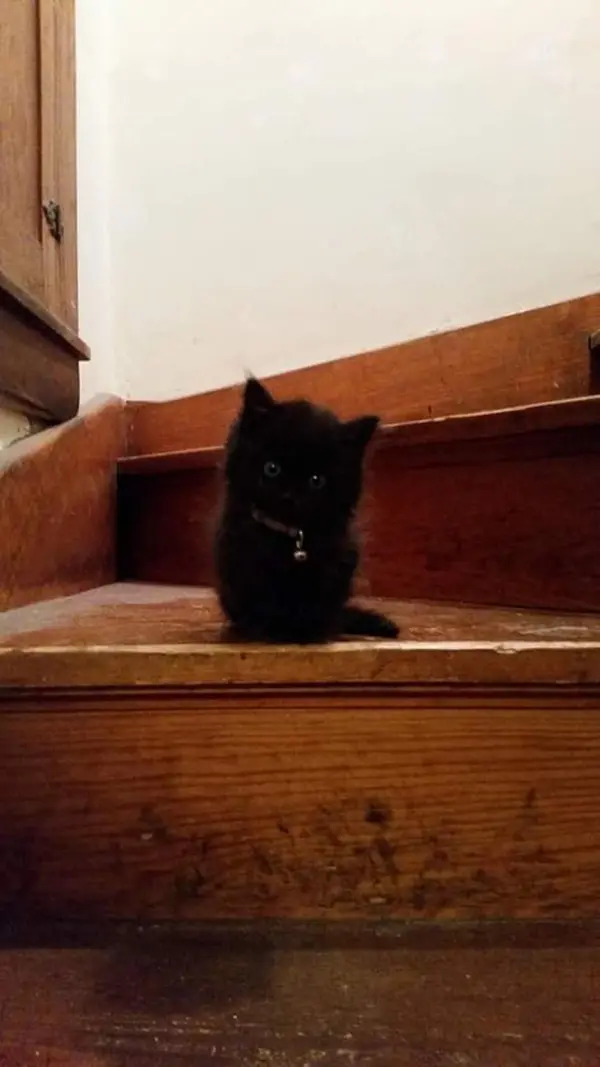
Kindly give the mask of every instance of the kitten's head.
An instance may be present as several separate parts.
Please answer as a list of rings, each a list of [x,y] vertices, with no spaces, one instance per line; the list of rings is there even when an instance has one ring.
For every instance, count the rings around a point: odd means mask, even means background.
[[[347,523],[357,505],[361,490],[363,457],[367,446],[379,422],[376,416],[367,416],[343,423],[330,412],[319,408],[304,400],[277,403],[260,382],[251,377],[246,384],[242,408],[228,439],[226,471],[230,495],[246,507],[259,509],[274,520],[302,528],[339,528]]]

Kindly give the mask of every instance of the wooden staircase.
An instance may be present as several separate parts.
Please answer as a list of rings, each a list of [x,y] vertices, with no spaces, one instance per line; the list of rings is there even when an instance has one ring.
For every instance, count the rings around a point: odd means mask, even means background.
[[[600,554],[597,547],[600,512],[600,396],[593,396],[522,407],[384,426],[371,458],[362,517],[364,536],[362,590],[378,596],[431,599],[568,610],[600,610]],[[221,449],[215,446],[124,457],[120,462],[120,575],[129,580],[208,584],[212,583],[212,521],[218,502]]]
[[[99,1026],[108,1026],[110,1062],[142,1067],[187,1057],[194,1064],[270,1063],[283,1067],[335,1062],[393,1065],[486,1064],[492,1054],[508,1064],[600,1063],[600,1033],[594,1016],[600,847],[600,395],[570,396],[498,410],[398,421],[384,387],[379,394],[386,424],[373,451],[361,520],[365,547],[359,595],[384,602],[402,630],[399,642],[349,641],[309,648],[228,643],[211,587],[211,526],[219,490],[220,432],[208,416],[193,427],[194,399],[174,403],[185,416],[181,433],[171,407],[104,401],[78,419],[0,454],[0,811],[0,929],[8,955],[0,954],[0,1064],[29,1067],[37,1044],[65,1067],[104,1067]],[[140,985],[139,1020],[115,1008],[114,1027],[100,992],[107,968],[118,987]],[[31,1002],[9,996],[11,967],[30,976]],[[545,968],[549,959],[568,969],[562,1002]],[[77,1037],[59,1041],[66,987]],[[437,984],[423,981],[412,999],[405,993],[421,968],[440,968]],[[215,981],[231,1010],[214,1014],[204,998]],[[223,426],[236,397],[227,390],[212,406]],[[68,976],[54,997],[49,963]],[[422,1025],[394,1022],[389,1013],[420,1014]],[[436,1022],[430,1010],[437,996],[452,1006]],[[297,996],[298,1016],[283,1010],[290,996]],[[132,950],[132,929],[116,922],[143,924]],[[317,399],[327,402],[327,378],[321,377]],[[492,976],[506,974],[504,1000]],[[192,982],[205,991],[190,1007]],[[177,1000],[178,967],[187,999]],[[545,1020],[561,1004],[554,1031]],[[369,989],[359,1006],[360,975]],[[204,963],[190,964],[194,943]],[[470,1024],[452,1029],[461,1011]]]
[[[258,917],[440,919],[593,917],[597,912],[600,730],[597,725],[600,688],[600,616],[563,615],[389,601],[386,606],[404,630],[402,642],[349,642],[314,648],[241,647],[220,642],[218,613],[211,592],[190,588],[120,583],[60,600],[7,612],[0,619],[0,676],[3,685],[0,865],[3,873],[0,901],[6,915],[150,920]]]

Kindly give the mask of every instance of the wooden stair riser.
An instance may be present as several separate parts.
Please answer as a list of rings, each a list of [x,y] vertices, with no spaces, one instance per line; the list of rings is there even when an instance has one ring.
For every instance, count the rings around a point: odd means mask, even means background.
[[[124,579],[181,584],[214,585],[213,544],[219,506],[220,472],[214,468],[171,472],[148,476],[120,476],[118,483],[118,574]]]
[[[361,516],[363,532],[363,563],[357,591],[373,595],[547,608],[557,610],[600,610],[600,425],[569,429],[411,447],[390,444],[375,451],[371,458]],[[213,581],[212,541],[219,496],[219,473],[215,467],[120,475],[120,578],[137,580],[203,584]]]
[[[596,917],[600,866],[597,844],[600,803],[600,688],[442,689],[409,693],[394,688],[356,687],[352,690],[238,690],[38,694],[5,698],[0,724],[1,777],[0,902],[4,915],[40,915],[75,918],[188,919],[263,917],[443,919]]]

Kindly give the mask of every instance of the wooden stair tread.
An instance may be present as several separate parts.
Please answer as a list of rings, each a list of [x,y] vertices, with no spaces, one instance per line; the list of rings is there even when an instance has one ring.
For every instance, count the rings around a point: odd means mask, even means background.
[[[501,1062],[505,1067],[545,1067],[597,1063],[600,1052],[600,1018],[597,1008],[600,950],[596,933],[578,924],[560,926],[551,934],[535,924],[503,924],[505,933],[498,943],[488,924],[444,931],[426,926],[423,932],[374,932],[335,935],[331,945],[321,926],[294,939],[258,924],[258,933],[239,936],[230,929],[202,934],[176,925],[170,932],[147,928],[127,933],[105,933],[93,938],[46,938],[39,948],[33,939],[0,950],[0,999],[2,1003],[2,1061],[9,1067],[24,1067],[37,1062],[73,1067],[97,1067],[108,1062],[131,1067],[165,1067],[174,1063],[228,1067],[305,1067],[309,1064],[368,1064],[372,1067],[437,1067],[454,1062],[479,1067]]]
[[[543,433],[598,425],[600,421],[600,396],[594,395],[587,397],[570,399],[491,411],[485,411],[386,425],[381,428],[377,441],[377,448],[400,446],[415,447],[482,440],[533,433]],[[122,474],[149,474],[217,467],[224,451],[218,446],[127,456],[120,458],[118,466]]]
[[[401,641],[346,641],[312,647],[245,645],[227,642],[214,592],[206,588],[117,583],[72,596],[9,611],[0,616],[0,685],[37,687],[66,684],[88,686],[234,684],[358,684],[455,682],[508,683],[595,683],[600,681],[600,616],[528,611],[410,601],[370,601],[383,607],[401,626]]]
[[[118,470],[120,474],[135,475],[147,475],[178,471],[202,469],[213,469],[219,466],[223,455],[223,448],[218,446],[181,450],[137,456],[121,457],[118,461]]]

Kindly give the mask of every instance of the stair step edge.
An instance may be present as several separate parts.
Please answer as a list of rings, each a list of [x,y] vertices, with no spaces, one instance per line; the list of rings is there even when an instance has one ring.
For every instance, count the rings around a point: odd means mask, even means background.
[[[93,688],[112,689],[228,687],[272,689],[287,687],[312,690],[324,686],[419,689],[444,686],[490,687],[556,686],[587,687],[600,685],[600,641],[573,642],[476,641],[422,642],[348,642],[319,646],[262,646],[221,644],[151,645],[55,646],[0,649],[0,688],[39,690],[57,688]]]
[[[380,429],[376,442],[376,449],[395,447],[415,447],[473,441],[563,430],[583,429],[600,426],[600,394],[590,396],[517,407],[383,425]],[[118,461],[118,471],[123,474],[153,474],[177,470],[212,469],[220,465],[223,455],[221,445],[120,457]]]

